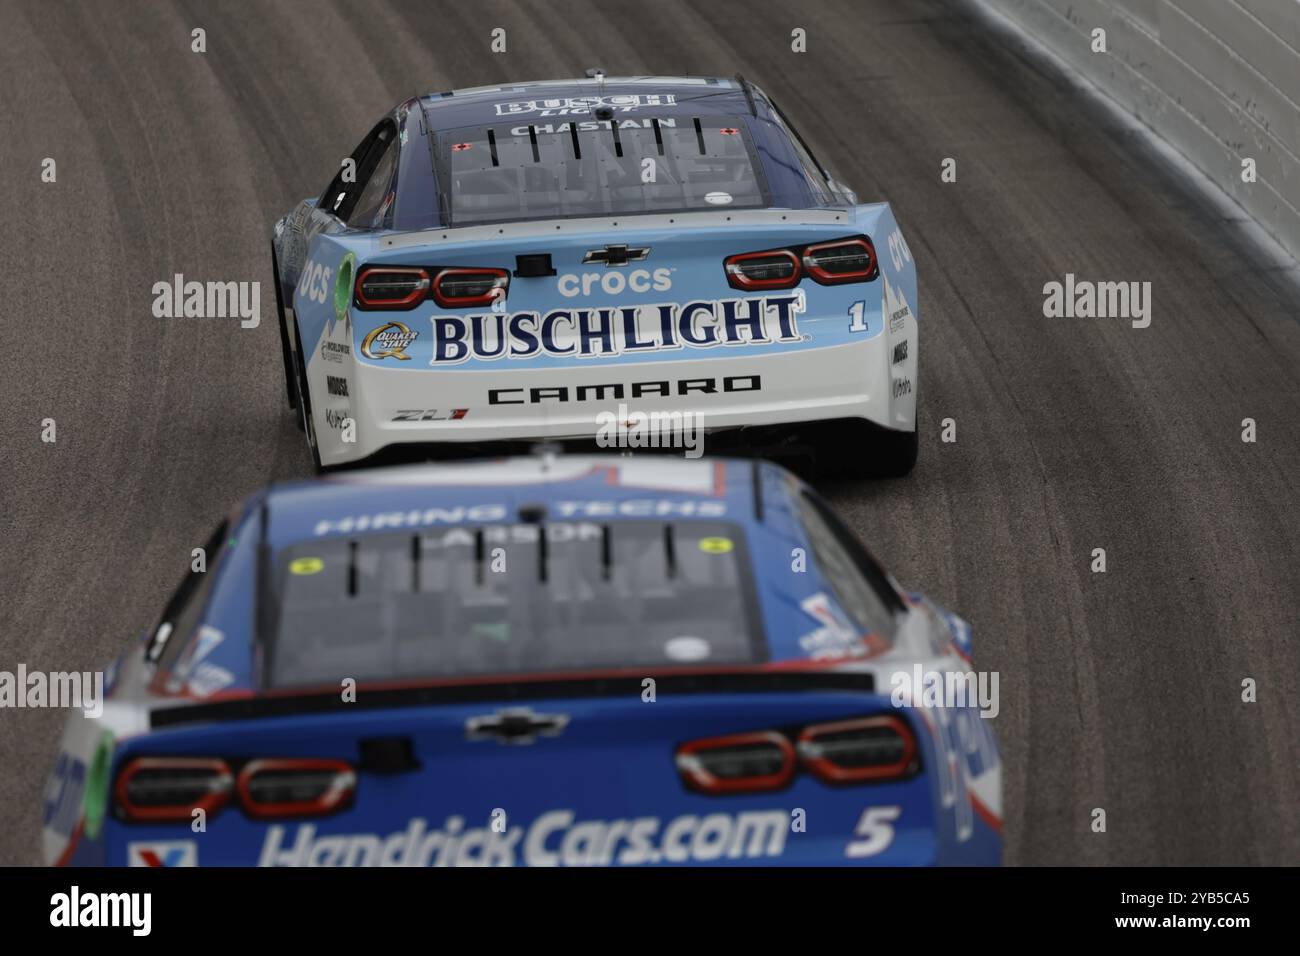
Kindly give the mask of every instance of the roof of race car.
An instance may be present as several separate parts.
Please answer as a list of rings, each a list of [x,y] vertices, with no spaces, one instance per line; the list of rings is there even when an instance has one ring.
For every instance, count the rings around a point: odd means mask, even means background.
[[[812,561],[792,574],[791,553],[810,546],[795,500],[802,486],[791,474],[769,463],[724,459],[676,460],[658,456],[627,458],[540,455],[475,462],[407,466],[342,473],[324,478],[273,486],[250,497],[230,528],[228,545],[220,558],[212,591],[194,628],[166,651],[156,689],[198,698],[256,693],[267,679],[256,677],[256,634],[266,631],[257,596],[268,581],[269,567],[289,563],[291,574],[317,581],[320,557],[297,558],[349,547],[358,539],[392,538],[391,534],[444,535],[461,528],[534,523],[603,525],[617,529],[672,524],[686,537],[698,526],[707,534],[739,533],[735,557],[742,559],[747,589],[760,660],[813,663],[806,640],[847,620],[824,574]],[[295,559],[314,563],[303,571],[292,570]],[[732,539],[706,539],[721,542],[723,551],[732,551]]]
[[[521,520],[520,510],[541,507],[550,521],[596,517],[606,520],[670,516],[673,520],[724,515],[743,524],[755,522],[753,463],[718,459],[689,461],[655,457],[627,458],[540,455],[500,460],[409,466],[342,473],[319,480],[272,486],[265,498],[269,519],[265,542],[277,550],[299,541],[360,533],[421,528],[487,521],[514,523]]]
[[[563,118],[572,111],[587,117],[592,107],[608,106],[620,112],[651,108],[659,116],[681,116],[751,114],[750,102],[741,86],[734,79],[648,76],[538,81],[465,89],[427,95],[419,99],[431,124],[439,130],[482,124],[507,118]],[[755,109],[764,101],[760,98],[755,98]]]

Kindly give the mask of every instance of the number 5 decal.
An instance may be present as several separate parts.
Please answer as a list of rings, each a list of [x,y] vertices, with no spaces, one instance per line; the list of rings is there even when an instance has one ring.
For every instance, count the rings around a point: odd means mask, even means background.
[[[892,844],[895,832],[893,822],[901,816],[902,808],[897,806],[867,808],[863,812],[853,833],[859,838],[850,842],[846,848],[846,856],[850,858],[863,858],[877,855],[885,850]]]

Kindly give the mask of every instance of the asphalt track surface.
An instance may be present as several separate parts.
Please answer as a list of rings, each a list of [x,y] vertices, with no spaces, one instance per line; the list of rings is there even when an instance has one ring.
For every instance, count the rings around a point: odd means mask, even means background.
[[[7,211],[0,231],[5,407],[0,422],[0,670],[100,669],[150,622],[223,511],[263,483],[309,474],[309,454],[285,404],[267,249],[270,225],[300,197],[315,194],[382,112],[410,94],[491,83],[581,75],[591,65],[626,74],[746,75],[774,95],[829,163],[861,196],[892,201],[920,268],[922,442],[919,466],[908,480],[823,486],[837,508],[906,585],[920,587],[974,622],[977,668],[999,672],[1009,864],[1300,864],[1300,303],[1287,271],[1236,237],[1237,229],[1059,74],[959,5],[923,0],[780,4],[601,0],[548,5],[501,2],[74,3],[6,0],[0,6],[0,160]],[[0,863],[37,863],[41,792],[65,714],[57,711],[0,710]],[[1154,307],[1149,329],[1115,319],[1044,319],[1042,285],[1067,273],[1099,280],[1151,281]],[[153,318],[151,285],[178,272],[194,279],[262,281],[262,322]],[[507,28],[508,53],[489,53],[489,31]],[[808,54],[790,52],[791,27],[808,30]],[[942,158],[958,160],[958,182],[940,183]],[[190,52],[192,27],[207,30],[207,53]],[[957,442],[939,442],[941,419],[956,420]],[[45,156],[57,159],[57,183],[39,180]],[[1090,572],[1091,549],[1106,549],[1107,572]],[[1240,701],[1242,679],[1258,682],[1258,703]],[[1245,417],[1258,422],[1258,442],[1240,441]],[[39,440],[44,418],[56,419],[57,442]],[[1107,832],[1091,831],[1092,809],[1106,809]]]

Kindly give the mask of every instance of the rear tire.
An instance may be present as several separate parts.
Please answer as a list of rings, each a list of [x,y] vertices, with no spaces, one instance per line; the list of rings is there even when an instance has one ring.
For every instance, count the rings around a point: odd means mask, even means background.
[[[898,478],[907,476],[914,468],[919,454],[919,430],[905,431],[883,428],[863,421],[841,426],[822,445],[822,453],[828,460],[832,473],[839,477],[859,479],[866,478]]]
[[[305,433],[315,472],[320,474],[323,470],[316,439],[316,434],[311,409],[310,396],[303,359],[303,351],[300,337],[295,328],[294,337],[296,353],[294,364],[294,375],[297,404],[299,411],[298,420],[299,428]]]
[[[290,337],[284,308],[280,274],[274,244],[272,243],[271,250],[275,297],[282,350],[285,383],[289,407],[292,411],[297,408],[294,359],[290,345]]]

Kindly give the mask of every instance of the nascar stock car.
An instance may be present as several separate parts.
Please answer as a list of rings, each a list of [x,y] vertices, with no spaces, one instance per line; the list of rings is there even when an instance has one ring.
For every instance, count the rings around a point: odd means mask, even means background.
[[[409,99],[377,122],[318,198],[306,199],[274,226],[272,253],[288,399],[297,408],[317,467],[347,464],[402,447],[471,448],[502,441],[592,439],[599,410],[700,414],[710,438],[763,447],[798,441],[836,473],[903,476],[917,459],[917,280],[910,252],[887,203],[864,204],[825,170],[771,99],[744,78],[609,77],[591,70],[588,78],[461,90]]]
[[[1001,763],[993,732],[975,708],[897,694],[895,674],[917,668],[969,675],[970,629],[922,595],[904,593],[808,487],[779,466],[759,460],[535,456],[351,471],[259,491],[212,533],[207,573],[187,575],[155,626],[109,670],[101,714],[72,716],[45,794],[43,850],[48,863],[84,865],[268,865],[993,864],[1000,860]]]

